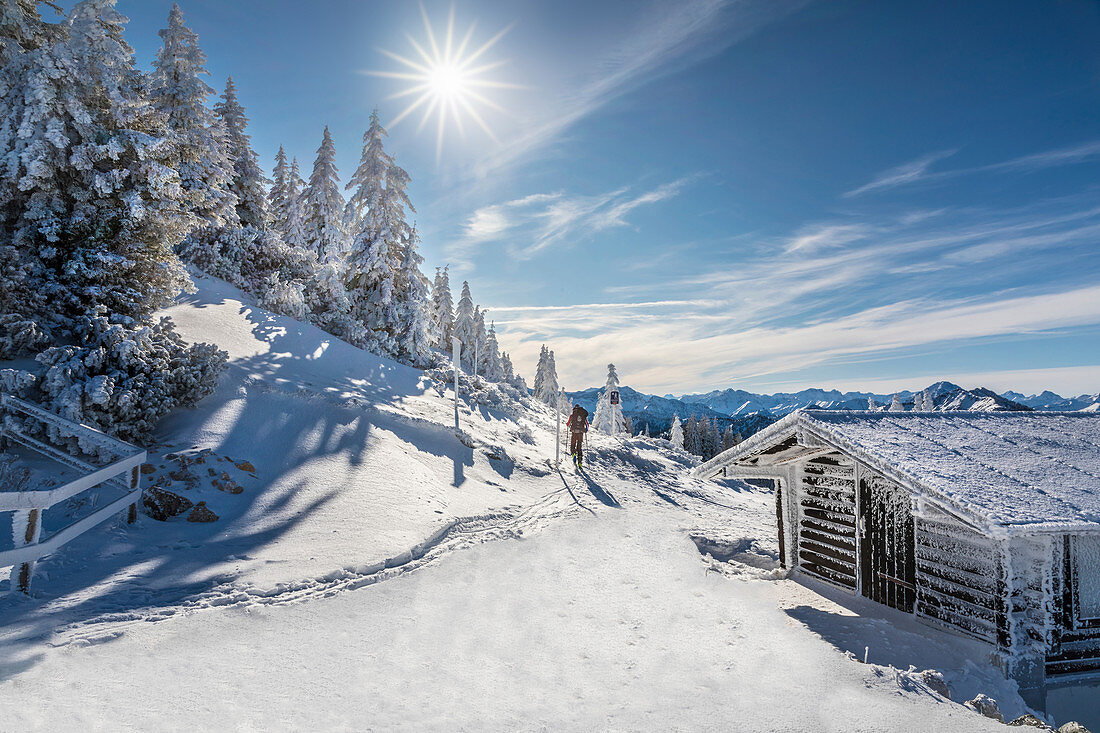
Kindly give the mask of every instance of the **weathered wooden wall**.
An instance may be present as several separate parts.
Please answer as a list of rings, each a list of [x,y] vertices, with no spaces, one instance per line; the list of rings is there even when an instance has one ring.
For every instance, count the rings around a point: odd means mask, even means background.
[[[801,462],[796,473],[799,514],[798,539],[798,564],[805,571],[851,590],[856,590],[856,513],[854,463],[838,454]]]

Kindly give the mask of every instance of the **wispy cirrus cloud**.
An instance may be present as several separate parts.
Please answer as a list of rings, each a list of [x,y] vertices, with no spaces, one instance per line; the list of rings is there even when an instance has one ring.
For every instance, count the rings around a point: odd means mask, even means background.
[[[940,171],[931,171],[934,164],[955,154],[958,150],[952,150],[936,152],[884,172],[868,183],[843,194],[847,199],[874,191],[888,189],[920,182],[929,182],[982,173],[1009,172],[1026,172],[1087,162],[1100,159],[1100,141],[1091,141],[1080,145],[1036,153],[993,164]]]
[[[871,191],[888,188],[892,188],[929,177],[929,170],[933,164],[955,154],[958,150],[945,150],[932,153],[916,160],[896,167],[884,172],[868,183],[844,194],[845,197],[854,197]]]
[[[790,237],[759,241],[739,249],[756,253],[744,258],[735,252],[702,265],[696,273],[607,287],[610,302],[548,307],[491,307],[503,327],[500,339],[521,365],[535,358],[543,341],[556,350],[559,373],[571,388],[600,383],[604,362],[612,357],[632,386],[655,392],[786,382],[802,370],[889,358],[899,354],[956,349],[983,339],[1022,338],[1024,334],[1050,335],[1060,329],[1100,329],[1100,288],[1088,274],[1098,266],[1096,242],[1100,240],[1100,210],[1089,195],[1037,203],[1024,209],[917,212],[806,224]],[[1100,376],[1099,363],[1091,371],[1047,372],[1064,380],[1065,389],[1090,390],[1081,374]]]
[[[628,215],[639,208],[653,205],[674,197],[696,177],[689,176],[639,192],[626,187],[594,195],[568,195],[562,192],[535,194],[477,209],[468,218],[463,228],[462,237],[448,248],[448,255],[459,261],[465,261],[481,247],[493,242],[506,242],[509,253],[518,260],[526,260],[552,245],[575,243],[612,228],[629,226]]]
[[[764,26],[781,18],[805,4],[807,0],[689,0],[675,3],[657,2],[631,4],[631,16],[636,20],[618,41],[611,40],[607,50],[590,62],[587,77],[554,94],[549,90],[543,91],[552,97],[539,114],[527,122],[525,131],[504,141],[495,153],[479,161],[473,170],[479,177],[533,155],[558,141],[576,123],[644,83],[676,69],[681,64],[716,54],[750,36]]]

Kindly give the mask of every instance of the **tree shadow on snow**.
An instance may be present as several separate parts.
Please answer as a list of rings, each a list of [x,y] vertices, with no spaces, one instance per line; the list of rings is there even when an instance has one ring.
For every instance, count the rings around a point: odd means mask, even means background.
[[[474,451],[461,443],[449,426],[394,413],[391,407],[406,397],[425,391],[424,373],[366,353],[312,327],[265,314],[246,306],[240,310],[254,325],[253,334],[269,344],[269,352],[231,361],[215,393],[190,410],[177,410],[162,422],[150,451],[150,461],[163,465],[162,453],[207,447],[219,455],[254,463],[258,480],[239,495],[218,497],[218,522],[188,524],[182,516],[162,524],[142,514],[134,526],[113,519],[81,536],[38,564],[31,598],[0,594],[0,681],[34,666],[44,638],[69,626],[95,620],[157,619],[159,609],[187,604],[237,577],[232,565],[272,546],[352,487],[323,485],[294,477],[295,472],[312,470],[309,462],[339,454],[353,466],[362,464],[376,441],[373,436],[380,429],[430,455],[453,461],[455,486],[465,481],[465,467],[474,465]],[[198,294],[190,297],[198,308],[219,302]],[[367,563],[385,558],[348,557],[344,564]],[[187,495],[178,482],[166,488]],[[309,551],[287,545],[286,553]],[[312,388],[312,373],[323,387]]]

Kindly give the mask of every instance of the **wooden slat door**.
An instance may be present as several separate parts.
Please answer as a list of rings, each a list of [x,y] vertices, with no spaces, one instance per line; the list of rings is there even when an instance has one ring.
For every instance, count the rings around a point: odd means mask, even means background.
[[[915,604],[915,566],[914,523],[908,492],[894,484],[873,475],[859,478],[860,516],[860,570],[863,595],[875,601],[906,612],[912,612]]]

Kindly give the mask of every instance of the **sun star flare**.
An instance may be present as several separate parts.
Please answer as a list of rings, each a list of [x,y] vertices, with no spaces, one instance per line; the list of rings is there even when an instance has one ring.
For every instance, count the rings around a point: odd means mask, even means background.
[[[471,46],[477,23],[471,24],[460,39],[455,32],[455,13],[452,5],[443,37],[439,39],[422,4],[420,10],[424,25],[425,41],[418,41],[410,35],[405,34],[415,54],[411,57],[381,49],[382,54],[401,65],[398,71],[367,71],[369,75],[408,82],[407,87],[392,95],[389,99],[412,99],[389,125],[394,127],[410,116],[420,115],[416,131],[422,131],[434,117],[435,123],[437,164],[441,158],[444,140],[449,120],[461,136],[465,134],[464,119],[471,119],[494,143],[497,139],[481,111],[486,108],[503,113],[507,110],[487,95],[490,89],[520,89],[523,85],[492,79],[489,74],[505,64],[504,60],[484,61],[486,54],[510,29],[504,28],[475,49]]]

